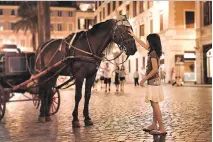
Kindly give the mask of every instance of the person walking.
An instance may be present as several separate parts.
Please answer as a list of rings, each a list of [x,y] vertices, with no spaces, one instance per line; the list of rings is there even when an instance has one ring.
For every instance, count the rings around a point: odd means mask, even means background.
[[[114,70],[115,74],[115,82],[114,83],[116,87],[116,92],[118,92],[120,83],[120,69],[118,65],[115,71]]]
[[[104,80],[105,88],[105,92],[107,92],[107,89],[110,93],[111,78],[110,72],[111,72],[110,68],[108,63],[106,63],[106,65],[104,69],[103,68],[104,76]],[[108,85],[108,89],[107,87]]]
[[[150,102],[153,110],[153,117],[152,124],[142,130],[147,131],[151,134],[154,135],[166,135],[167,133],[166,131],[163,123],[161,110],[159,105],[159,101],[160,102],[164,100],[164,96],[162,86],[160,85],[159,68],[160,64],[159,61],[162,54],[162,49],[160,37],[159,35],[154,33],[147,36],[147,42],[145,43],[139,38],[131,31],[129,31],[130,33],[141,46],[148,50],[148,56],[146,72],[146,76],[141,80],[140,85],[143,85],[146,80],[147,82],[147,92],[145,96],[145,102]],[[157,123],[159,126],[159,128],[157,128]]]
[[[139,81],[138,83],[139,77],[138,69],[136,69],[136,72],[135,70],[133,77],[134,75],[134,82],[136,88],[137,84],[139,87]]]
[[[123,92],[124,90],[125,76],[126,74],[124,66],[122,64],[120,72],[120,91]]]

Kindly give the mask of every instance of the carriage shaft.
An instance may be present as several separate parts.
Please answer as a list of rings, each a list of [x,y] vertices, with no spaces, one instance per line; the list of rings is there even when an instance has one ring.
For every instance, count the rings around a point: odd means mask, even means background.
[[[39,73],[28,80],[20,84],[13,87],[12,88],[11,90],[12,92],[18,90],[18,89],[26,87],[26,85],[41,77],[45,75],[52,70],[52,69],[57,67],[61,65],[61,64],[69,59],[73,58],[71,57],[67,57],[62,60],[56,63],[50,67],[49,67],[45,70]]]

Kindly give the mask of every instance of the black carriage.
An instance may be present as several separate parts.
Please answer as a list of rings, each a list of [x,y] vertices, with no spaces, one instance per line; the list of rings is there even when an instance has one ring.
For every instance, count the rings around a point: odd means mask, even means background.
[[[18,85],[25,82],[31,78],[34,73],[35,57],[35,53],[24,53],[15,45],[3,45],[0,49],[0,121],[4,116],[7,102],[33,101],[35,108],[38,108],[40,104],[39,95],[38,97],[38,92],[31,90],[36,90],[31,88],[27,88],[26,85],[24,87]],[[51,115],[55,114],[59,110],[60,104],[60,94],[58,89],[54,88],[53,89],[53,102],[51,107],[50,112]],[[22,93],[25,98],[26,99],[18,100],[9,100],[15,96],[15,93]],[[23,93],[27,91],[31,93],[31,95],[30,96]]]

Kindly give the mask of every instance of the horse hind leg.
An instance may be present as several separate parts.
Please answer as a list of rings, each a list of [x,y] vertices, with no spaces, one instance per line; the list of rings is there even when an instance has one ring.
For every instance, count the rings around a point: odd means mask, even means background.
[[[40,96],[41,104],[40,111],[39,120],[40,122],[51,121],[50,114],[50,110],[52,102],[52,89],[55,85],[56,79],[58,78],[54,79],[50,81],[46,84],[45,85],[45,86],[40,87],[39,98]],[[42,82],[41,80],[40,82]]]
[[[85,120],[84,119],[85,126],[89,126],[93,125],[93,123],[90,117],[89,116],[89,103],[91,95],[91,90],[92,86],[94,83],[96,75],[96,72],[95,74],[87,78],[86,78],[85,93],[85,97],[84,108],[83,112]]]

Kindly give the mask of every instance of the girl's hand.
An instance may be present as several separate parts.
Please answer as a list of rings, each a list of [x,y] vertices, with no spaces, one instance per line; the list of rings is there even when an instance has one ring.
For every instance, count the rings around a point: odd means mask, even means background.
[[[135,37],[135,34],[130,30],[129,29],[129,34],[134,37]]]

